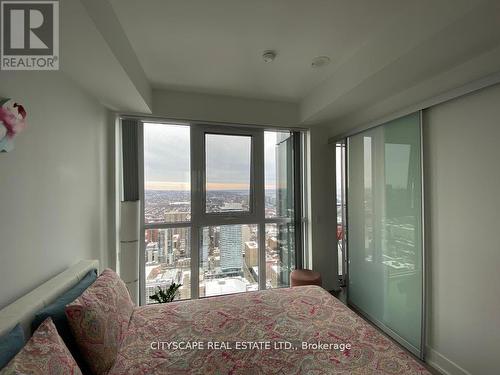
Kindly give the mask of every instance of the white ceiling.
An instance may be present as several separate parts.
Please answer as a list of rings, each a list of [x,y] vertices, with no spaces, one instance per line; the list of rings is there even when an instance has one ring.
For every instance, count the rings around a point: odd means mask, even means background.
[[[153,87],[237,96],[290,101],[298,101],[332,73],[338,65],[366,43],[384,27],[405,12],[405,5],[415,0],[226,0],[159,0],[155,1],[111,0],[113,7]],[[327,54],[332,60],[331,65],[318,69],[312,69],[311,64],[313,57]],[[273,63],[266,64],[261,56],[265,49],[274,49],[279,54]]]
[[[414,107],[427,100],[476,81],[492,80],[487,77],[500,76],[500,0],[143,0],[67,0],[62,3],[62,51],[68,51],[62,68],[105,103],[118,110],[149,113],[170,118],[281,125],[328,125],[337,132]],[[313,56],[328,55],[333,63],[320,69],[310,67]],[[275,48],[278,55],[274,62],[266,63],[261,59],[262,51]],[[76,32],[71,25],[81,26]]]

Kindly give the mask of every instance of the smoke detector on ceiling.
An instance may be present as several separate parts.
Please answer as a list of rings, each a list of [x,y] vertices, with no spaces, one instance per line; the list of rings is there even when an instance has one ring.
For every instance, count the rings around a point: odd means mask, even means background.
[[[319,68],[325,66],[329,64],[331,60],[330,59],[328,56],[318,56],[313,59],[312,62],[311,66],[314,68]]]
[[[273,50],[266,50],[265,52],[264,50],[262,57],[264,61],[264,62],[269,63],[275,60],[276,56],[276,52]]]

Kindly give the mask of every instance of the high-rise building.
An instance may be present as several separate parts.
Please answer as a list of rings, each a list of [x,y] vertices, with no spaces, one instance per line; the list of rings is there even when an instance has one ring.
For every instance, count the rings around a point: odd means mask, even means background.
[[[172,231],[167,229],[164,233],[165,241],[164,239],[163,257],[162,262],[165,262],[170,265],[173,264],[173,238]]]
[[[158,243],[156,242],[151,242],[146,245],[146,263],[157,263],[158,261]]]
[[[208,259],[210,240],[209,230],[208,226],[203,228],[202,243],[202,266],[203,270],[208,270]]]
[[[251,230],[250,225],[242,225],[241,230],[242,235],[241,236],[242,249],[243,251],[245,247],[245,243],[251,240]]]
[[[191,252],[190,254],[191,248],[191,242],[190,229],[188,228],[183,228],[182,227],[183,231],[181,234],[182,235],[185,241],[184,244],[184,256],[187,257],[191,257]]]
[[[185,227],[181,227],[179,228],[175,228],[170,230],[173,235],[179,235],[179,238],[177,250],[181,256],[186,257],[190,257],[190,233],[189,228]],[[184,222],[190,222],[190,212],[180,212],[174,211],[172,212],[167,212],[164,214],[165,222],[173,223]]]
[[[258,266],[259,256],[258,248],[258,244],[254,241],[248,241],[244,243],[245,251],[245,262],[248,268]]]
[[[169,245],[169,242],[166,235],[168,231],[162,230],[158,232],[158,261],[161,263],[165,262],[165,253],[166,249]]]
[[[220,251],[220,266],[223,273],[227,273],[234,274],[241,273],[242,265],[242,234],[241,225],[223,225],[220,230],[220,243],[219,247]]]

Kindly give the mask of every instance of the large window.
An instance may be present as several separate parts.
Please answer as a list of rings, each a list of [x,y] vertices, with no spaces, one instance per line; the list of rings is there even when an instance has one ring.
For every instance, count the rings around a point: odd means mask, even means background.
[[[172,283],[181,284],[177,298],[186,299],[288,286],[290,273],[302,256],[300,178],[301,133],[284,130],[265,130],[256,128],[192,125],[177,125],[162,123],[143,123],[144,203],[144,263],[142,303],[153,302],[149,297],[160,288],[168,288]]]

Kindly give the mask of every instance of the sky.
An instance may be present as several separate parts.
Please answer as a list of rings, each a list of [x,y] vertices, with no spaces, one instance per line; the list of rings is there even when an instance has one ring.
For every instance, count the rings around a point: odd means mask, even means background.
[[[144,127],[144,142],[145,190],[189,190],[190,172],[190,162],[189,158],[190,150],[189,140],[190,136],[190,126],[156,124],[146,123]],[[249,188],[250,168],[250,137],[240,136],[213,135],[209,134],[206,139],[207,190],[245,190]],[[276,171],[275,148],[277,136],[276,132],[265,132],[265,179],[266,188],[271,189],[275,187],[276,181]]]

